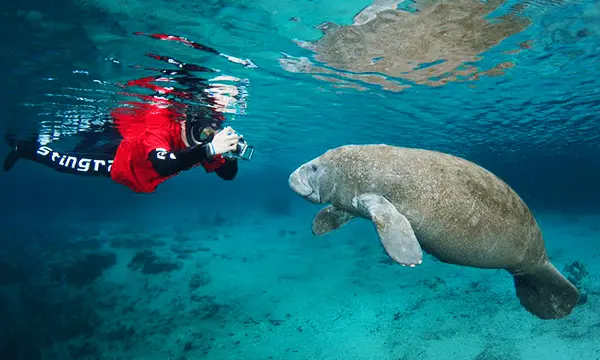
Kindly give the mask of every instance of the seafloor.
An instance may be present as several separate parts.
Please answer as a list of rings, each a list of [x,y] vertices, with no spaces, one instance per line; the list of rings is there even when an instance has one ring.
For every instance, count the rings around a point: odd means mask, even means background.
[[[2,250],[0,278],[0,307],[6,344],[1,359],[38,359],[161,359],[359,359],[363,360],[434,359],[581,359],[597,359],[600,355],[597,338],[600,331],[600,288],[596,278],[600,270],[599,215],[536,211],[553,263],[575,282],[585,296],[572,315],[562,320],[546,321],[535,318],[521,307],[507,272],[474,269],[444,264],[427,255],[422,266],[412,269],[393,264],[383,250],[370,223],[364,220],[355,221],[333,234],[318,239],[310,234],[310,221],[320,207],[281,197],[229,215],[222,209],[204,210],[187,204],[168,208],[158,199],[144,200],[141,206],[116,209],[111,213],[88,211],[76,215],[47,213],[49,221],[39,214],[25,227],[17,219],[7,224],[8,243]]]

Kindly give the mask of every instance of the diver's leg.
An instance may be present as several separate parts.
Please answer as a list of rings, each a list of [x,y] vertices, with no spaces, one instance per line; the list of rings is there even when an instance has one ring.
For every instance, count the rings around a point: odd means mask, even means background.
[[[75,152],[61,153],[45,145],[41,145],[36,142],[18,142],[4,160],[4,171],[9,171],[19,159],[27,159],[44,165],[62,173],[66,173],[91,176],[101,176],[110,177],[110,172],[115,152],[99,153],[77,153]]]
[[[117,128],[108,121],[106,121],[98,125],[91,125],[89,131],[82,131],[78,134],[82,139],[79,143],[73,150],[73,152],[80,153],[98,153],[96,152],[105,153],[110,152],[114,145],[119,146],[118,145],[122,139]]]

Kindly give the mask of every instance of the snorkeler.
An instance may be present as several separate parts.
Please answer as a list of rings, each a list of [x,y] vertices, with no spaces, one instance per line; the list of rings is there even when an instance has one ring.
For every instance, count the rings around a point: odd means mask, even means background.
[[[126,107],[118,108],[111,113],[122,139],[113,145],[90,149],[90,152],[77,152],[61,153],[36,141],[16,141],[7,136],[6,141],[13,148],[4,161],[4,171],[9,171],[19,159],[26,159],[43,164],[60,172],[73,174],[108,177],[138,193],[152,193],[159,184],[182,171],[201,165],[207,173],[214,172],[223,180],[234,180],[238,171],[238,159],[250,160],[254,148],[247,145],[243,138],[230,127],[220,128],[224,118],[222,113],[211,109],[219,109],[228,99],[218,92],[214,92],[211,98],[212,108],[196,106],[186,108],[192,110],[185,113],[181,112],[182,105],[176,106],[163,95],[176,90],[169,87],[160,87],[150,83],[157,78],[150,77],[129,82],[128,85],[135,85],[153,89],[158,95],[142,95],[148,102],[133,103],[134,107]]]
[[[19,159],[26,159],[43,164],[60,172],[83,175],[108,177],[138,193],[152,193],[160,183],[181,172],[200,165],[209,173],[214,172],[223,180],[234,180],[238,171],[238,159],[250,160],[254,151],[237,132],[230,127],[222,128],[224,114],[237,94],[237,87],[217,83],[207,87],[204,79],[193,76],[192,72],[216,72],[210,68],[182,62],[170,57],[146,53],[148,57],[176,66],[176,70],[166,69],[159,70],[162,75],[155,77],[151,76],[128,82],[126,86],[139,86],[154,91],[154,95],[135,94],[144,102],[129,102],[111,112],[118,131],[118,140],[107,146],[92,146],[100,139],[95,132],[84,133],[84,140],[74,152],[61,153],[38,141],[17,141],[8,135],[5,140],[12,148],[4,162],[4,171],[9,171]],[[197,50],[217,55],[248,68],[257,68],[250,59],[239,59],[180,36],[164,34],[145,34],[137,31],[134,35],[147,36],[157,40],[178,42]],[[200,100],[206,106],[190,105],[168,99],[167,94],[182,99]],[[156,85],[152,82],[175,82],[188,87],[184,92],[173,87]],[[236,81],[240,79],[225,76],[217,76],[211,80]],[[101,136],[116,129],[103,127]]]

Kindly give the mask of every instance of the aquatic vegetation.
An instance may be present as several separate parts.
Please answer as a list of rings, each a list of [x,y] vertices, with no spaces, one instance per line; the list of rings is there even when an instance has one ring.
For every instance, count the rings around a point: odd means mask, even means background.
[[[189,284],[189,289],[192,290],[197,290],[197,289],[210,283],[211,280],[207,273],[198,273],[193,275],[190,279]]]
[[[68,265],[64,265],[56,266],[53,270],[53,278],[59,281],[63,280],[70,285],[77,287],[79,287],[91,284],[103,274],[105,270],[109,269],[116,264],[117,258],[116,253],[106,252],[100,252],[96,253],[90,253]]]
[[[135,271],[140,270],[144,274],[156,275],[157,274],[179,270],[183,265],[179,262],[159,257],[152,251],[148,250],[144,250],[136,253],[132,258],[128,265],[129,268]]]

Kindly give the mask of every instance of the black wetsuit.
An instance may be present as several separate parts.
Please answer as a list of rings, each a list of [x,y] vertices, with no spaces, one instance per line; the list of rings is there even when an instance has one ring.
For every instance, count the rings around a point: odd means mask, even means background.
[[[87,133],[83,140],[72,152],[59,152],[48,146],[42,145],[36,142],[20,142],[12,147],[18,149],[9,154],[4,163],[4,170],[8,172],[20,157],[42,164],[59,172],[85,176],[91,176],[110,177],[111,166],[120,142],[115,141],[97,147],[97,144],[103,134]],[[182,171],[187,170],[207,159],[206,148],[202,145],[198,145],[173,153],[165,152],[151,151],[148,155],[148,159],[152,164],[156,172],[162,176],[170,176]],[[237,174],[238,170],[237,159],[227,159],[224,165],[215,170],[216,174],[224,180],[233,180]]]

